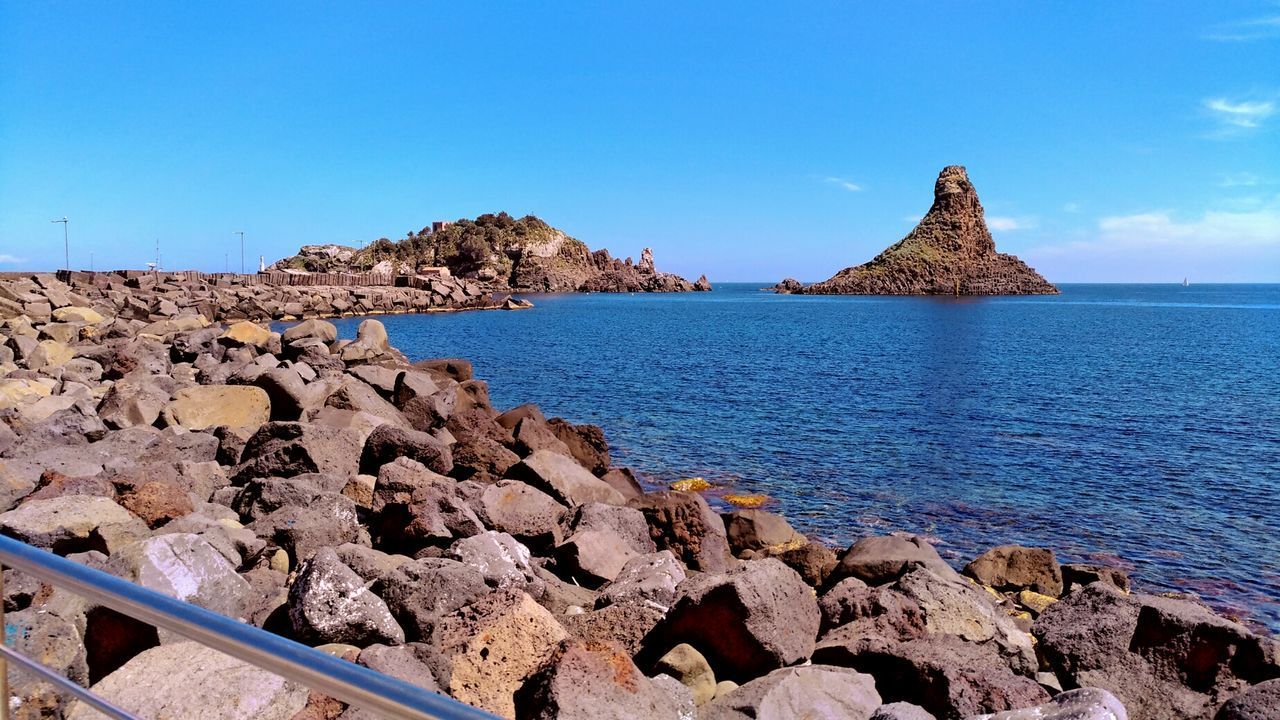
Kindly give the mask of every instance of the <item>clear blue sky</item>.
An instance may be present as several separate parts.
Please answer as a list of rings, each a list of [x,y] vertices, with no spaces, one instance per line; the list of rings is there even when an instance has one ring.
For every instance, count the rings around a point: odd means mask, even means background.
[[[947,163],[968,165],[1001,249],[1021,255],[1053,281],[1280,281],[1280,4],[1273,2],[971,3],[565,3],[339,3],[0,2],[0,270],[62,265],[62,228],[49,220],[69,215],[73,266],[141,266],[161,239],[165,267],[222,270],[226,254],[238,266],[236,230],[245,229],[251,264],[292,254],[300,244],[394,238],[432,222],[501,210],[536,214],[592,245],[625,257],[651,246],[660,268],[720,280],[822,279],[898,240],[929,205],[934,177]]]

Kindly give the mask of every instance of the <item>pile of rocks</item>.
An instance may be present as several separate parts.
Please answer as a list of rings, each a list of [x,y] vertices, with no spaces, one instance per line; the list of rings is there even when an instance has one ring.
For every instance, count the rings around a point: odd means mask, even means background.
[[[240,320],[296,320],[305,318],[479,309],[515,309],[532,306],[475,281],[449,277],[429,278],[417,283],[421,287],[310,285],[299,286],[270,284],[255,276],[194,276],[183,273],[174,274],[133,272],[93,273],[63,273],[61,277],[50,274],[19,275],[0,280],[0,320],[24,315],[36,322],[55,321],[74,324],[82,319],[76,309],[92,311],[91,318],[106,317],[155,323],[202,316],[213,323]],[[69,333],[83,326],[53,328],[52,332]],[[142,331],[155,335],[158,327]],[[60,309],[66,317],[54,316]]]
[[[614,466],[601,428],[550,418],[528,404],[499,413],[465,360],[406,361],[375,319],[363,322],[355,341],[338,341],[334,325],[314,318],[277,333],[244,321],[221,327],[188,312],[142,318],[106,314],[114,307],[71,291],[46,313],[26,313],[35,291],[8,286],[3,291],[24,308],[0,329],[0,532],[508,718],[650,718],[1059,719],[1252,718],[1280,716],[1276,644],[1188,599],[1131,594],[1119,570],[1058,564],[1051,551],[1010,546],[993,549],[958,573],[919,537],[869,537],[838,553],[797,533],[783,517],[753,508],[718,514],[696,493],[644,491],[630,470]],[[8,639],[19,650],[145,717],[366,718],[368,714],[8,570],[3,585]],[[11,675],[16,717],[97,717],[16,670]]]

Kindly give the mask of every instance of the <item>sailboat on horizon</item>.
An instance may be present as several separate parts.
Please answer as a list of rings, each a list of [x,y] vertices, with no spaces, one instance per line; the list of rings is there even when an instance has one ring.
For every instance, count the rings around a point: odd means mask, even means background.
[[[1182,282],[1182,286],[1184,287],[1188,287],[1189,286],[1189,282],[1188,278],[1184,276],[1184,278]]]

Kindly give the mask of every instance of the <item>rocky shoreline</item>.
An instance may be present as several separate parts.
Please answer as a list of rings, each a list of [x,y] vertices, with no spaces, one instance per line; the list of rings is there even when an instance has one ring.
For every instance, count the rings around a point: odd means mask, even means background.
[[[465,359],[410,361],[391,346],[381,322],[365,319],[355,341],[338,340],[334,325],[313,317],[278,333],[249,321],[382,311],[382,307],[464,307],[422,299],[418,288],[322,290],[221,284],[175,278],[66,280],[42,275],[0,283],[0,532],[509,718],[779,718],[1075,720],[1251,719],[1280,717],[1280,668],[1276,640],[1214,613],[1194,598],[1133,593],[1122,569],[1058,563],[1050,549],[1000,545],[956,570],[919,536],[864,537],[848,548],[829,548],[796,533],[783,517],[754,507],[716,513],[692,484],[646,493],[631,470],[613,465],[603,429],[545,417],[535,406],[496,409]],[[7,636],[13,647],[144,717],[367,718],[367,714],[8,570],[3,573]],[[21,672],[10,671],[14,717],[99,717]]]

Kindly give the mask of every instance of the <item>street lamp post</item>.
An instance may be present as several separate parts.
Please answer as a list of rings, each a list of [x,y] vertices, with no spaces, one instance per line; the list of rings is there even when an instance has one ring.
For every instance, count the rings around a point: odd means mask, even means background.
[[[69,243],[68,218],[64,216],[61,220],[52,220],[51,223],[62,223],[64,226],[64,265],[66,270],[70,271],[69,260]]]
[[[245,274],[244,261],[244,231],[233,231],[233,234],[238,234],[240,237],[240,273]]]

